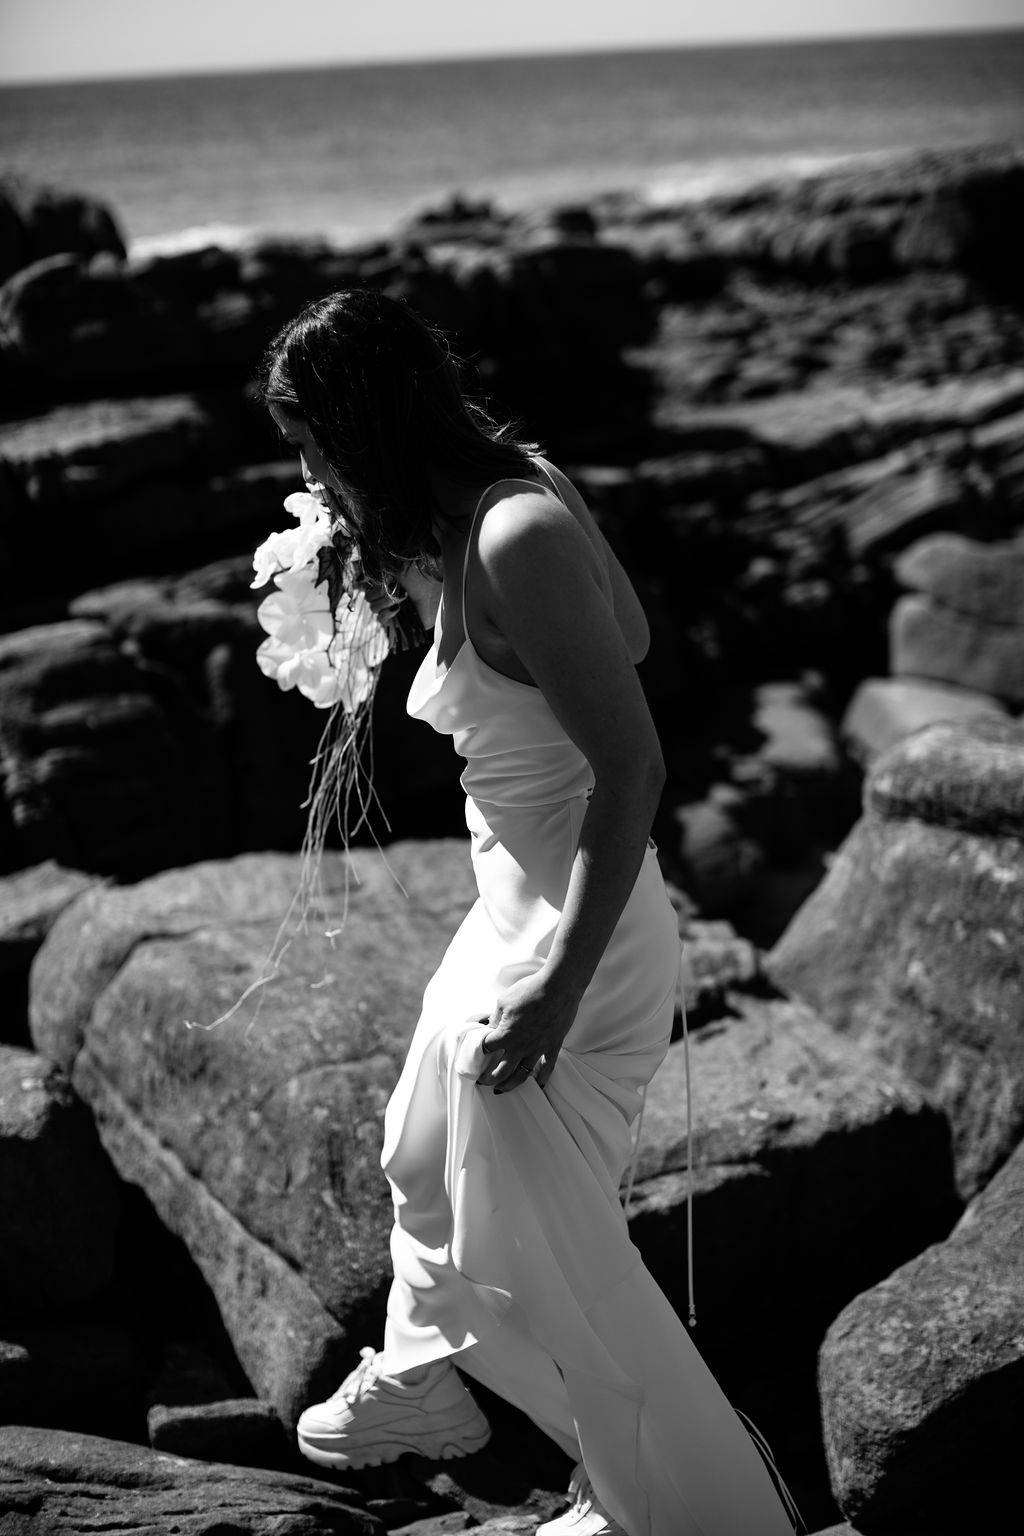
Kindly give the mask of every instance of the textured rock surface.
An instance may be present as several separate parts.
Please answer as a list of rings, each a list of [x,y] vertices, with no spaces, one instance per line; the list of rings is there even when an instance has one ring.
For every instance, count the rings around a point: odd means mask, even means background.
[[[915,731],[939,721],[955,720],[967,721],[979,714],[995,717],[1006,716],[1006,707],[990,696],[976,691],[916,679],[901,678],[870,678],[861,683],[846,710],[841,725],[841,733],[855,756],[866,766],[879,754]]]
[[[890,620],[891,666],[894,675],[932,678],[997,697],[1015,710],[1024,709],[1024,613],[1017,623],[991,623],[980,617],[959,612],[922,594],[910,593],[898,599]]]
[[[106,1286],[113,1268],[115,1237],[120,1211],[116,1181],[89,1114],[60,1068],[29,1051],[0,1045],[0,1231],[3,1235],[3,1262],[0,1266],[0,1315],[7,1326],[16,1318],[48,1316],[86,1303]]]
[[[0,181],[0,280],[40,258],[54,253],[74,251],[87,254],[105,250],[124,257],[125,245],[111,211],[96,199],[81,196],[61,188],[31,182],[20,176],[7,174]]]
[[[213,1403],[153,1407],[146,1416],[152,1448],[182,1456],[256,1467],[284,1467],[291,1458],[292,1449],[279,1418],[270,1406],[254,1398],[224,1399]]]
[[[972,616],[989,624],[1024,626],[1024,539],[1002,540],[986,543],[949,533],[933,535],[919,541],[903,551],[894,563],[894,575],[906,586],[961,614]]]
[[[830,1029],[810,1009],[794,1002],[730,995],[728,1015],[697,1030],[690,1039],[694,1169],[694,1292],[701,1350],[732,1366],[745,1350],[763,1350],[772,1336],[813,1335],[853,1293],[946,1231],[959,1207],[952,1195],[948,1133],[940,1117],[904,1075]],[[686,1098],[684,1045],[677,1041],[648,1089],[632,1203],[631,1234],[680,1314],[686,1316]]]
[[[47,1536],[56,1531],[72,1536],[95,1532],[100,1509],[104,1529],[176,1531],[183,1536],[202,1536],[215,1530],[243,1536],[383,1536],[384,1527],[352,1490],[317,1479],[262,1469],[190,1460],[129,1443],[83,1434],[14,1425],[0,1428],[0,1506],[7,1528],[21,1536]]]
[[[1024,1146],[1017,1151],[965,1211],[950,1235],[899,1268],[880,1284],[856,1297],[831,1324],[820,1350],[819,1373],[824,1434],[833,1490],[844,1513],[863,1531],[950,1529],[1007,1533],[1020,1529],[1019,1429],[1024,1390]]]
[[[750,941],[739,936],[729,922],[684,917],[680,923],[683,946],[682,985],[689,1027],[693,1027],[729,1011],[728,995],[732,992],[758,991],[765,989],[760,953]]]
[[[21,1047],[29,1047],[27,1016],[29,974],[32,959],[59,913],[85,891],[97,883],[96,878],[79,870],[66,868],[51,859],[7,875],[0,875],[0,1042]],[[5,840],[0,831],[0,845]]]
[[[900,1067],[919,1082],[950,1119],[960,1194],[966,1200],[979,1190],[1024,1133],[1024,957],[1019,943],[1024,923],[1024,724],[979,719],[969,724],[939,723],[913,735],[876,760],[865,784],[865,814],[833,860],[826,878],[802,908],[765,961],[771,979],[814,1006],[829,1022]]]
[[[355,1347],[379,1332],[389,1272],[390,1193],[379,1169],[382,1112],[420,1010],[422,990],[475,893],[466,843],[391,844],[387,859],[410,897],[406,901],[376,852],[354,851],[347,926],[336,952],[312,931],[293,935],[280,976],[217,1028],[187,1030],[184,1021],[210,1022],[255,978],[298,882],[298,859],[268,853],[170,871],[140,885],[87,894],[54,925],[34,965],[30,1023],[38,1049],[65,1066],[95,1116],[103,1142],[122,1177],[142,1187],[167,1226],[184,1240],[217,1299],[237,1355],[255,1389],[291,1424],[310,1397],[324,1396],[351,1367]],[[326,854],[323,883],[333,919],[340,917],[345,883],[343,854]],[[262,1008],[245,1039],[259,996]]]
[[[60,912],[85,891],[97,884],[96,879],[79,870],[65,868],[51,860],[0,878],[0,977],[24,970]]]
[[[224,815],[232,789],[224,780],[226,760],[215,751],[207,721],[175,680],[143,666],[99,622],[75,619],[0,636],[0,753],[5,767],[13,858],[24,864],[50,859],[90,871],[131,876],[226,849]]]

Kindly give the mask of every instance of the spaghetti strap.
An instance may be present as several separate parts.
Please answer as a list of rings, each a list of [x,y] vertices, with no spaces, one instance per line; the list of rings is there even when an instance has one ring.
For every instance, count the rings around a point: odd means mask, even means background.
[[[464,639],[468,640],[468,628],[466,620],[465,595],[469,553],[471,548],[473,535],[480,509],[487,494],[497,485],[504,483],[501,479],[485,487],[478,500],[472,517],[464,554],[461,578],[461,607]],[[531,460],[547,478],[554,492],[565,506],[564,500],[547,468],[539,458],[535,457]],[[534,483],[522,477],[511,477],[504,477],[510,480],[517,479],[526,484]]]
[[[544,460],[538,456],[534,456],[533,461],[540,470],[546,477],[550,483],[552,489],[563,505],[566,505],[564,497],[547,466]]]

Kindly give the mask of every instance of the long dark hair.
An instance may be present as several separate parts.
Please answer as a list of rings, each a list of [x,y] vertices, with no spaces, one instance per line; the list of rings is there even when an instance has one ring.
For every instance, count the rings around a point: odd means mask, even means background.
[[[318,449],[344,487],[344,521],[356,539],[365,576],[389,587],[405,561],[414,560],[426,574],[437,575],[439,548],[431,527],[433,519],[450,520],[435,498],[428,471],[466,485],[530,472],[530,457],[540,446],[516,437],[513,423],[498,424],[462,383],[466,364],[455,355],[446,335],[403,301],[371,288],[342,289],[307,303],[267,344],[255,383],[256,399],[305,420]]]

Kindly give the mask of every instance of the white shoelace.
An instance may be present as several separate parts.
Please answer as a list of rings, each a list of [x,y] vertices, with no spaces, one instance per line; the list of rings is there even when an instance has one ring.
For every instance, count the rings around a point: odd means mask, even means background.
[[[329,1400],[333,1403],[340,1402],[353,1402],[370,1386],[380,1373],[377,1364],[378,1351],[372,1346],[365,1346],[360,1349],[361,1362],[349,1375]]]

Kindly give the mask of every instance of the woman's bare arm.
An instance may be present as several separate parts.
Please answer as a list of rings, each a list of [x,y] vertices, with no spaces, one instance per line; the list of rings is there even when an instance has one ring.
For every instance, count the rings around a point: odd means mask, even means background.
[[[544,695],[557,719],[591,764],[596,782],[583,822],[563,909],[541,977],[553,1019],[573,1014],[598,965],[635,883],[664,781],[665,769],[657,733],[634,665],[601,584],[597,553],[572,515],[539,493],[520,493],[494,504],[480,530],[479,555],[489,612]],[[525,1023],[510,1047],[532,1043]],[[536,1025],[540,1018],[531,995],[531,1011]]]

